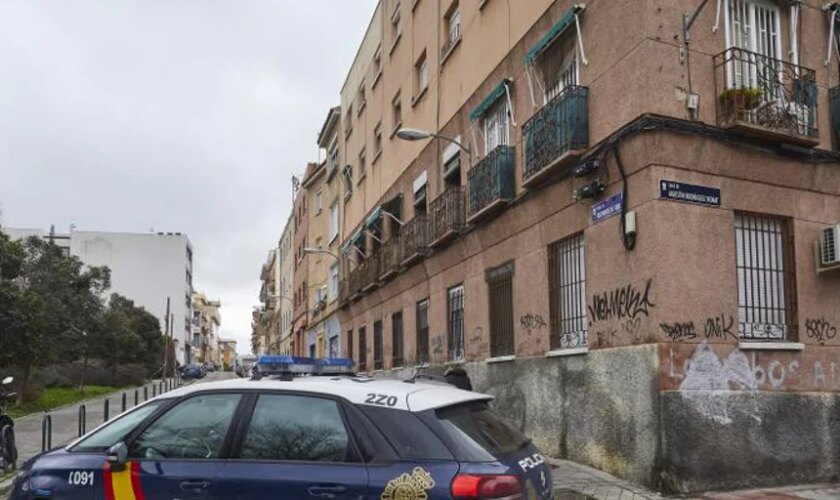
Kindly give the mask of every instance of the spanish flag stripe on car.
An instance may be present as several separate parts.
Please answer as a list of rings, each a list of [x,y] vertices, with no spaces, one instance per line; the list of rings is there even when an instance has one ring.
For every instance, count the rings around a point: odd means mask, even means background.
[[[140,479],[140,470],[138,462],[128,462],[122,471],[114,471],[109,464],[105,464],[103,476],[104,476],[105,500],[145,500]]]

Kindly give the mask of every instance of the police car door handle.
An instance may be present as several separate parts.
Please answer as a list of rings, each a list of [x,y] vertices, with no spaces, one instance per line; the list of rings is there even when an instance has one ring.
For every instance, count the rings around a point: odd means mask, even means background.
[[[342,494],[346,491],[346,487],[337,485],[332,485],[328,486],[313,486],[308,489],[309,494],[316,497],[323,498],[335,498]]]
[[[195,481],[183,481],[180,483],[180,487],[181,491],[198,493],[206,491],[210,485],[209,481],[203,480],[199,480]]]

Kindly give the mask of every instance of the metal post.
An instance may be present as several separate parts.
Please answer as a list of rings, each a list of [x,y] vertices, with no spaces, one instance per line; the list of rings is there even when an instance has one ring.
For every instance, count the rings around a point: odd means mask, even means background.
[[[127,397],[126,393],[124,393],[122,394],[121,403],[121,412],[125,412],[127,408]]]
[[[41,451],[44,452],[51,449],[52,439],[51,414],[45,413],[42,418],[42,424],[41,428],[42,432],[42,446]]]
[[[143,391],[143,397],[144,401],[147,401],[148,399],[148,386],[144,386]]]
[[[83,436],[86,432],[86,406],[83,404],[79,406],[78,415],[78,435],[79,437]]]
[[[135,389],[134,394],[134,406],[137,406],[139,402],[139,390],[137,389]]]
[[[152,387],[152,397],[154,398],[156,395],[157,384],[153,384]]]
[[[109,416],[110,402],[108,398],[107,397],[104,401],[104,409],[103,422],[107,422],[109,420]]]
[[[159,391],[160,394],[163,394],[165,391],[165,383],[163,380],[158,384],[160,384]]]

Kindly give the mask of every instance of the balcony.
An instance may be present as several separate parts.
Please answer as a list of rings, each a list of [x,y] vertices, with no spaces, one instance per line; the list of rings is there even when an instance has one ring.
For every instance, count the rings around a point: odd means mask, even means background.
[[[363,261],[357,270],[360,274],[360,291],[365,294],[379,286],[380,252],[374,252]]]
[[[513,146],[501,145],[493,150],[468,172],[468,215],[467,222],[472,223],[491,215],[505,206],[515,198],[515,150]]]
[[[399,234],[400,257],[402,266],[406,266],[422,258],[428,253],[429,233],[429,224],[427,216],[424,213],[416,216],[402,227]]]
[[[731,48],[714,57],[717,121],[719,126],[762,139],[813,147],[819,143],[817,124],[817,91],[815,71],[780,60],[738,48]]]
[[[347,304],[352,296],[349,278],[339,280],[339,303],[342,305]]]
[[[444,244],[458,235],[463,228],[465,222],[464,205],[464,189],[460,187],[451,187],[429,204],[429,235],[430,241],[429,246],[433,248]]]
[[[544,180],[553,173],[559,171],[573,163],[588,147],[589,138],[588,123],[588,87],[570,86],[563,90],[538,111],[523,127],[525,150],[525,163],[523,173],[523,187],[530,187]]]
[[[386,281],[398,273],[401,262],[401,247],[399,235],[395,235],[382,245],[379,252],[380,256],[380,281]]]

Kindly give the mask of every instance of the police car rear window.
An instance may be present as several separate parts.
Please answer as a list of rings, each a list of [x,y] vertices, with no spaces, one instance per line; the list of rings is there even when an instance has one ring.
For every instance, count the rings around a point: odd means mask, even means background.
[[[455,454],[457,459],[467,461],[486,461],[493,460],[520,450],[530,442],[523,434],[506,422],[482,401],[451,406],[436,410],[433,428],[443,437],[446,444]]]
[[[365,414],[385,437],[402,459],[453,460],[453,455],[435,434],[416,416],[412,413],[407,411],[387,408],[380,408],[364,405],[356,406]]]

